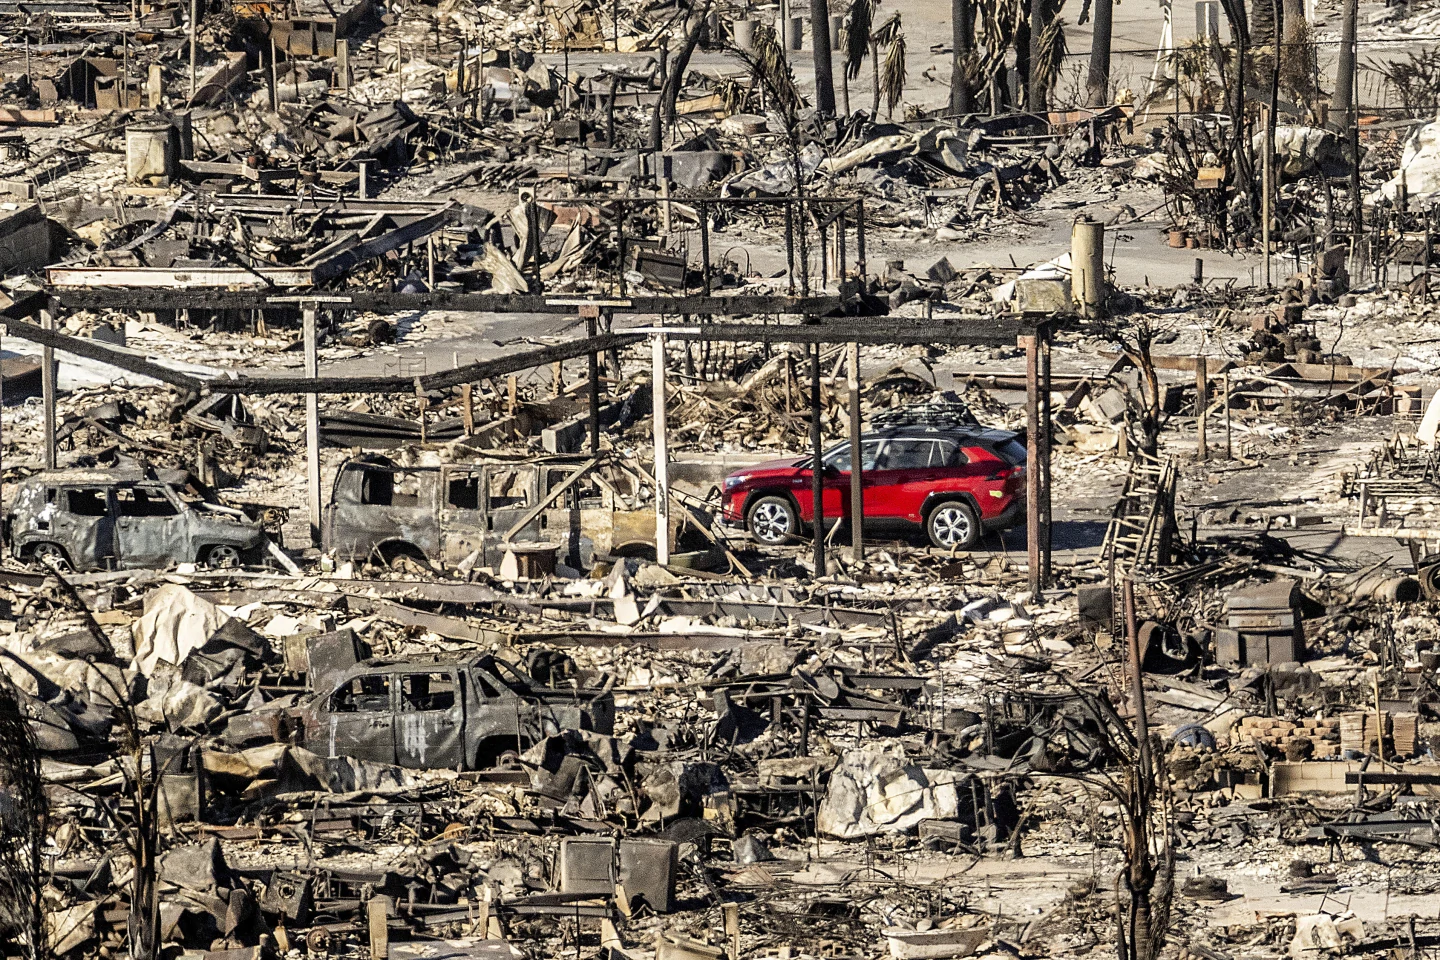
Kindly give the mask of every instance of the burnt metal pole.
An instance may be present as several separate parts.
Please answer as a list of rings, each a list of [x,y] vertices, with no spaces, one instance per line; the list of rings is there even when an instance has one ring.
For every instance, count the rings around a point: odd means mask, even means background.
[[[848,433],[851,455],[850,480],[849,484],[852,548],[852,560],[861,561],[864,555],[863,538],[863,458],[861,454],[861,413],[859,368],[858,364],[859,352],[859,343],[852,342],[847,345],[847,384],[849,415]]]
[[[1041,558],[1041,588],[1048,588],[1052,583],[1053,522],[1051,488],[1052,419],[1051,400],[1051,333],[1048,325],[1039,339],[1040,380],[1039,391],[1040,410],[1039,414],[1040,430],[1039,437],[1041,454],[1039,468],[1041,490],[1040,500],[1041,532],[1040,536]]]
[[[656,483],[656,550],[657,562],[664,567],[670,563],[670,522],[668,444],[668,431],[665,388],[666,374],[666,339],[663,333],[652,335],[652,410],[654,434],[654,475]]]
[[[587,354],[588,394],[588,425],[590,453],[592,457],[598,457],[600,450],[599,397],[600,390],[599,375],[599,353],[593,350]],[[581,311],[586,319],[587,336],[593,341],[597,335],[598,307],[581,307]]]
[[[1203,461],[1208,459],[1208,449],[1206,425],[1206,409],[1208,405],[1208,381],[1207,358],[1203,355],[1197,355],[1195,360],[1196,388],[1197,459]]]
[[[44,463],[46,469],[56,469],[58,461],[57,445],[56,384],[55,349],[51,346],[42,346],[42,395],[43,419]],[[49,310],[41,310],[41,327],[48,331],[56,330],[54,314]]]
[[[708,223],[709,206],[704,201],[700,201],[697,205],[699,220],[701,247],[703,290],[706,297],[712,295],[713,281],[710,251],[710,239]]]
[[[321,545],[321,490],[318,409],[318,394],[312,392],[305,395],[306,423],[305,427],[307,468],[307,501],[310,517],[310,535],[313,546]],[[307,304],[302,307],[304,347],[304,367],[307,378],[318,378],[318,353],[317,310],[314,305]]]
[[[1026,528],[1028,560],[1028,584],[1031,597],[1038,601],[1042,591],[1041,534],[1041,475],[1040,464],[1042,457],[1039,391],[1039,339],[1036,332],[1019,337],[1020,345],[1026,350],[1026,409],[1027,443],[1026,495],[1027,519]]]
[[[812,469],[812,494],[815,577],[825,576],[825,540],[823,494],[824,473],[822,461],[820,367],[820,355],[821,345],[817,343],[813,347],[811,372],[810,411],[811,416],[810,435],[813,456]]]
[[[189,94],[191,101],[195,98],[197,90],[197,54],[198,12],[198,0],[191,0],[190,6],[189,43]]]

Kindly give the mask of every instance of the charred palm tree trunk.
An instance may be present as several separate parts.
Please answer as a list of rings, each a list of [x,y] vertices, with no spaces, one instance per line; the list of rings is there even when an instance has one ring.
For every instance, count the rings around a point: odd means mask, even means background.
[[[650,146],[653,151],[661,149],[662,118],[666,129],[674,125],[678,97],[691,58],[700,40],[710,8],[708,4],[693,11],[688,23],[684,43],[665,75],[660,97],[652,114],[650,132]]]
[[[973,98],[967,71],[972,51],[973,19],[972,0],[952,0],[952,69],[950,93],[950,111],[956,114],[970,113],[973,109]]]
[[[872,37],[870,41],[870,58],[872,66],[872,113],[874,118],[878,120],[880,101],[879,56],[879,42]]]
[[[835,100],[832,69],[832,54],[830,40],[829,8],[826,0],[810,0],[812,42],[816,93],[815,108],[820,117],[832,117],[835,113]]]
[[[1109,99],[1113,14],[1113,0],[1093,0],[1092,45],[1087,82],[1089,103],[1096,108],[1108,105]]]
[[[1028,110],[1035,113],[1042,113],[1048,109],[1048,91],[1041,71],[1038,67],[1043,57],[1042,42],[1051,13],[1047,0],[1030,0],[1030,29],[1028,39]]]
[[[1336,129],[1345,129],[1355,100],[1353,85],[1355,73],[1355,47],[1358,13],[1358,0],[1345,0],[1342,14],[1341,35],[1335,89],[1330,112],[1330,126]]]

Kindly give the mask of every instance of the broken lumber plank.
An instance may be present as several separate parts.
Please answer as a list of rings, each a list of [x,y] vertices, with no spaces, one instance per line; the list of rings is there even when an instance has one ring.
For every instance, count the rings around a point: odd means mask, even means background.
[[[187,101],[190,107],[214,104],[224,99],[227,94],[237,81],[246,74],[245,53],[235,52],[227,52],[223,63],[208,71],[199,79],[194,95]]]
[[[421,611],[390,600],[351,595],[346,598],[347,608],[354,613],[370,614],[394,621],[404,626],[421,628],[444,638],[485,645],[507,645],[515,641],[514,634],[495,630],[455,617]]]
[[[9,107],[0,107],[0,125],[18,126],[33,125],[39,125],[50,126],[58,123],[57,114],[55,108],[33,109],[28,109]]]

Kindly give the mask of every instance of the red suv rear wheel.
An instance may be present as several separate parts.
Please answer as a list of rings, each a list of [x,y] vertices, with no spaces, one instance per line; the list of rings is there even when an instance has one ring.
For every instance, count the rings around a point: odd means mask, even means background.
[[[938,504],[931,510],[927,519],[926,530],[932,544],[940,549],[968,548],[978,542],[981,536],[981,527],[974,510],[967,503],[957,500],[948,500]]]

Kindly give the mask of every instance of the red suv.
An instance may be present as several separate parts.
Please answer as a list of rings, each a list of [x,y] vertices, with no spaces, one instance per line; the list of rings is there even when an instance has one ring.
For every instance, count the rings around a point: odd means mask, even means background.
[[[972,425],[936,427],[906,426],[883,429],[862,436],[862,497],[866,530],[900,532],[923,527],[933,545],[942,548],[973,546],[986,532],[1013,527],[1024,520],[1026,449],[1015,433]],[[805,525],[813,526],[812,457],[773,460],[730,474],[723,483],[723,520],[732,525],[744,525],[755,539],[767,545],[785,544],[801,533]],[[850,444],[844,443],[824,453],[823,504],[827,524],[851,516],[849,490],[851,458]]]

